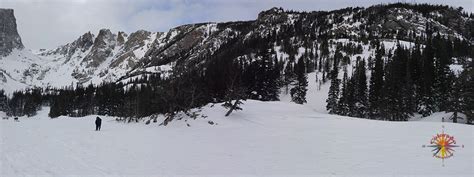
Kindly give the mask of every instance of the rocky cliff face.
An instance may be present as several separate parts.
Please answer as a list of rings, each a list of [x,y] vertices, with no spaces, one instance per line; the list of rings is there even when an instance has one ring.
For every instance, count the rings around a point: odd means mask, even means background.
[[[115,38],[116,38],[116,35],[112,34],[111,30],[105,29],[101,29],[103,30],[100,30],[98,35],[95,40],[90,53],[84,58],[82,62],[87,64],[87,67],[97,67],[109,57],[113,54],[112,51],[114,49],[117,42]]]
[[[0,57],[2,56],[6,56],[11,53],[12,49],[21,49],[24,47],[21,41],[21,39],[18,33],[17,29],[16,20],[15,18],[13,9],[0,9]]]

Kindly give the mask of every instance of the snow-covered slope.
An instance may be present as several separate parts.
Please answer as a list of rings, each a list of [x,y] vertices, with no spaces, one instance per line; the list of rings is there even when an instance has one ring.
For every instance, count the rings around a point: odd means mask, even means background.
[[[4,57],[0,57],[0,88],[4,90],[8,93],[10,93],[16,90],[27,88],[40,83],[37,82],[38,78],[43,76],[45,74],[43,69],[45,62],[41,58],[29,51],[25,49],[14,49],[8,56]]]
[[[0,120],[0,176],[63,176],[67,175],[80,176],[181,176],[185,175],[208,176],[394,176],[469,176],[473,174],[474,152],[470,147],[474,146],[474,127],[464,124],[442,123],[438,118],[447,114],[438,113],[425,119],[415,119],[409,122],[389,122],[330,115],[326,113],[325,104],[329,83],[319,85],[316,81],[316,73],[310,73],[308,77],[308,104],[300,105],[290,102],[289,96],[282,92],[282,101],[266,102],[247,100],[243,105],[243,111],[234,112],[228,117],[223,116],[228,111],[219,104],[209,104],[200,109],[194,109],[198,115],[196,120],[183,114],[178,114],[175,120],[164,126],[159,126],[164,119],[164,115],[158,115],[156,123],[144,124],[149,118],[144,118],[138,123],[127,123],[117,122],[115,117],[100,116],[103,120],[102,130],[98,132],[94,131],[95,115],[81,118],[61,117],[53,119],[48,118],[49,108],[44,108],[34,117],[20,117],[20,123],[10,120]],[[431,149],[421,147],[428,144],[432,136],[442,131],[444,125],[445,131],[456,138],[457,143],[466,147],[456,149],[455,156],[446,160],[443,168],[441,160],[432,157]]]
[[[35,117],[22,119],[18,123],[11,120],[0,120],[0,176],[108,176],[181,176],[185,175],[208,176],[389,176],[471,176],[473,172],[473,135],[474,127],[462,124],[431,122],[387,122],[336,116],[316,112],[309,107],[285,102],[264,102],[248,100],[243,106],[244,111],[234,113],[229,117],[224,117],[225,111],[220,105],[209,105],[204,107],[201,113],[209,117],[194,119],[184,117],[181,121],[174,121],[165,127],[152,123],[148,125],[117,123],[113,117],[103,117],[103,126],[100,132],[94,131],[94,116],[79,118],[62,117],[55,119],[46,118],[47,108]],[[463,144],[466,148],[456,148],[455,156],[446,160],[443,168],[442,161],[433,157],[430,149],[421,146],[429,143],[432,136],[440,132],[443,125],[448,133],[455,136],[458,144]]]

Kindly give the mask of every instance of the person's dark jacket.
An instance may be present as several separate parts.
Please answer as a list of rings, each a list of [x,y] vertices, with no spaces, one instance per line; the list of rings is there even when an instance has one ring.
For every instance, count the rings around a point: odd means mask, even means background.
[[[97,116],[95,123],[98,127],[99,126],[101,125],[101,119],[98,117]]]

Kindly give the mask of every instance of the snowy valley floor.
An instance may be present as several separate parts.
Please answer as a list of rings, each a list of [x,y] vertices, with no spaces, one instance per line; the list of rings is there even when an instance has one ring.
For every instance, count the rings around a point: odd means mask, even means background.
[[[111,117],[103,117],[103,126],[100,132],[94,131],[94,116],[83,118],[62,117],[55,119],[47,118],[47,110],[40,111],[36,117],[21,119],[19,123],[12,120],[0,120],[0,177],[19,176],[183,176],[187,175],[208,176],[395,176],[472,176],[474,167],[474,135],[474,126],[449,123],[416,121],[408,122],[394,122],[376,121],[330,115],[316,112],[309,107],[286,102],[262,102],[249,100],[243,105],[244,111],[235,113],[228,117],[224,117],[225,111],[220,105],[204,107],[202,112],[208,118],[190,119],[174,121],[166,127],[153,123],[146,125],[142,122],[127,124],[117,122]],[[463,144],[466,148],[457,148],[454,157],[445,160],[443,168],[442,161],[433,157],[429,148],[422,148],[423,144],[428,144],[433,135],[441,132],[443,124],[448,133],[454,136],[459,144]],[[212,121],[218,125],[210,125],[207,121]]]

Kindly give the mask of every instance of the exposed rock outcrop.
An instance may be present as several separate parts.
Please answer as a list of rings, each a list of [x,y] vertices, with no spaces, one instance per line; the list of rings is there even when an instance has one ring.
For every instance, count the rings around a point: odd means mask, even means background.
[[[23,49],[24,47],[22,43],[21,39],[18,33],[17,28],[16,20],[15,18],[13,9],[0,9],[0,57],[9,55],[13,49]]]
[[[83,60],[84,63],[87,63],[87,67],[97,67],[109,57],[113,54],[112,52],[115,47],[116,43],[115,36],[109,29],[101,29],[93,44],[91,51]]]

